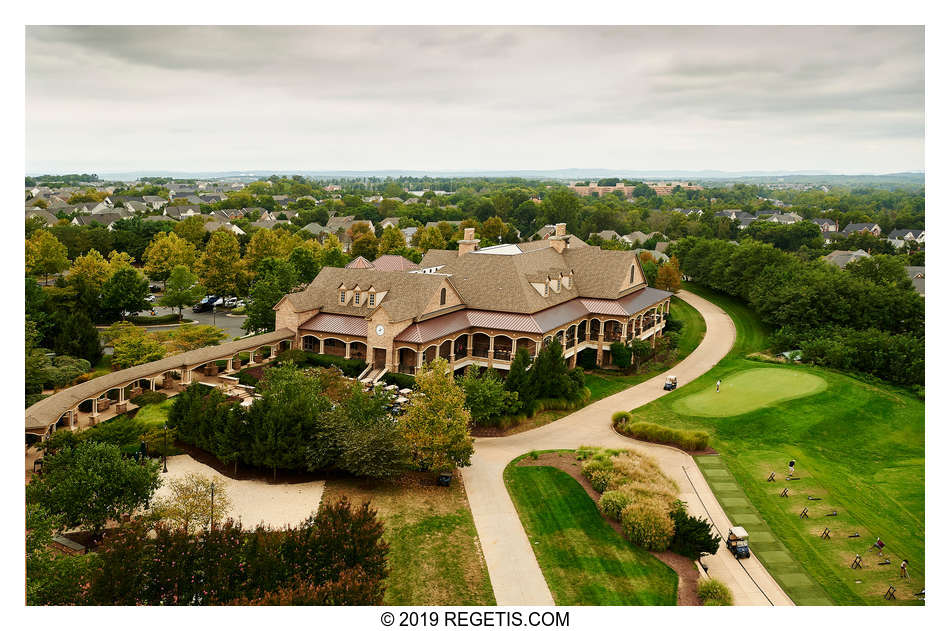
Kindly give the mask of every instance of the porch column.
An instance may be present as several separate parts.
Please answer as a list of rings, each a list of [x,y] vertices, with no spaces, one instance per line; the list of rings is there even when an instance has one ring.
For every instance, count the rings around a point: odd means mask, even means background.
[[[597,346],[597,350],[595,362],[597,366],[602,366],[603,360],[603,349],[605,338],[604,326],[602,325],[598,335]]]
[[[324,354],[324,341],[321,337],[321,339],[319,339],[319,354]]]
[[[454,373],[455,369],[455,364],[454,341],[453,341],[449,357],[449,363],[450,371]]]
[[[621,341],[625,342],[626,340],[627,327],[628,325],[626,320],[622,323],[621,336]]]
[[[423,365],[424,359],[424,351],[420,350],[416,352],[417,356],[417,360],[416,371],[420,371]]]
[[[345,345],[345,359],[350,359],[350,354],[351,350],[350,346],[351,342],[346,342]]]
[[[231,372],[233,372],[233,357],[229,357],[226,361],[226,371],[230,373]]]
[[[494,336],[489,336],[488,363],[488,367],[491,368],[493,364],[494,354]]]
[[[124,403],[126,399],[125,398],[125,387],[120,387],[119,390],[118,399],[117,403]]]

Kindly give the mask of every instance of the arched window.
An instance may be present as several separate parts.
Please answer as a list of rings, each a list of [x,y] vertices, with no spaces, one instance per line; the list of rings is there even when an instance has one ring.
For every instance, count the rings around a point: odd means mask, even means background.
[[[635,282],[636,272],[636,265],[631,265],[630,272],[630,282],[631,284]]]
[[[442,288],[440,292],[440,305],[445,305],[446,303],[446,289]]]

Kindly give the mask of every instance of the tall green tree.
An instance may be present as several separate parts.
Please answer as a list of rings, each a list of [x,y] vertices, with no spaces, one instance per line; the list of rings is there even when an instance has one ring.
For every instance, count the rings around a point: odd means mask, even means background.
[[[82,358],[95,365],[102,357],[102,349],[99,332],[86,313],[79,311],[71,314],[58,312],[54,319],[55,323],[52,350],[58,354]]]
[[[88,527],[98,536],[108,520],[118,520],[122,514],[129,513],[142,506],[160,485],[158,462],[147,461],[139,463],[124,457],[116,445],[93,442],[84,442],[72,448],[63,449],[44,458],[43,475],[34,477],[26,488],[27,501],[39,504],[51,515],[58,516],[66,528]]]
[[[531,373],[533,361],[531,353],[523,347],[518,348],[509,370],[505,383],[506,390],[517,393],[520,401],[520,405],[522,409],[530,410],[538,396],[533,377]]]
[[[120,315],[123,320],[130,314],[143,310],[148,306],[146,299],[149,293],[148,281],[136,270],[130,267],[121,269],[114,274],[103,286],[102,293],[102,305],[104,309]]]
[[[223,230],[218,230],[213,233],[197,263],[197,270],[202,283],[208,291],[215,295],[237,295],[241,281],[241,263],[239,242],[233,233]]]
[[[165,292],[159,300],[160,305],[178,309],[179,321],[182,317],[182,309],[187,306],[196,304],[205,295],[206,290],[198,281],[198,276],[184,265],[177,265],[170,273],[165,283]]]

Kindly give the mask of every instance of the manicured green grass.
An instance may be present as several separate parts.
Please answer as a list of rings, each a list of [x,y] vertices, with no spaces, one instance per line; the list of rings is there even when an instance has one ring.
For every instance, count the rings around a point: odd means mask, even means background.
[[[333,502],[345,495],[354,505],[369,501],[385,527],[384,539],[390,546],[388,558],[389,575],[383,604],[394,606],[422,605],[491,606],[495,604],[494,594],[461,478],[457,475],[449,488],[435,486],[429,476],[427,485],[421,485],[412,477],[391,482],[353,479],[332,479],[327,481],[322,502]]]
[[[591,391],[590,403],[606,397],[650,379],[668,370],[671,363],[677,363],[694,351],[705,335],[706,327],[705,321],[697,310],[681,299],[674,296],[671,301],[671,316],[685,324],[679,333],[680,337],[676,357],[672,362],[647,366],[641,373],[625,375],[609,371],[598,371],[585,376],[585,384]]]
[[[712,435],[711,444],[722,455],[715,461],[696,457],[729,517],[750,530],[752,550],[762,550],[762,561],[792,598],[804,603],[815,602],[820,593],[810,588],[815,584],[834,604],[867,604],[920,603],[912,595],[924,587],[924,403],[902,388],[867,383],[837,372],[802,365],[771,365],[743,358],[763,348],[769,332],[745,305],[692,286],[686,288],[720,305],[735,321],[738,337],[732,352],[705,376],[633,412],[634,419],[675,427],[706,430]],[[684,413],[684,400],[713,388],[720,377],[725,385],[740,372],[764,368],[819,378],[828,383],[825,390],[732,416],[715,418]],[[877,566],[877,556],[863,571],[848,568],[856,553],[864,553],[878,535],[885,541],[892,566]],[[797,481],[784,482],[784,473],[789,459],[796,459]],[[900,581],[897,566],[903,557],[909,561],[911,579]],[[897,586],[898,601],[882,600],[888,584]],[[818,538],[825,526],[833,532],[830,541]],[[776,471],[777,483],[765,482],[770,471]],[[798,518],[805,506],[809,507],[809,519]],[[790,490],[790,498],[779,497],[786,485]],[[838,517],[824,517],[836,509]],[[782,546],[773,548],[771,538]],[[856,531],[860,538],[847,538]]]
[[[819,376],[803,371],[793,371],[780,368],[755,368],[731,374],[728,379],[723,380],[719,391],[712,385],[690,396],[679,398],[672,408],[677,412],[688,415],[718,417],[732,416],[745,413],[783,401],[811,395],[824,390],[827,386],[827,382]]]
[[[149,404],[141,407],[136,414],[135,418],[145,424],[148,430],[160,427],[167,422],[169,412],[175,399],[167,399],[161,403]]]
[[[678,578],[674,571],[645,551],[629,543],[607,524],[593,501],[576,480],[564,472],[553,467],[517,466],[515,460],[504,471],[505,481],[556,605],[676,605]]]

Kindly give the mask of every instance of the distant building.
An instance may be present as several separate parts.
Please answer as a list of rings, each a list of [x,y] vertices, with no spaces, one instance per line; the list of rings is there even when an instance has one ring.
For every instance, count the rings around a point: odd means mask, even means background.
[[[924,266],[906,266],[905,269],[915,289],[919,295],[924,296],[924,270],[925,270]]]
[[[879,237],[881,233],[881,230],[878,224],[872,223],[850,223],[844,228],[843,233],[847,236],[857,233],[865,233],[874,235],[875,237]]]
[[[862,258],[868,258],[870,255],[862,249],[854,251],[848,251],[836,250],[825,256],[821,259],[842,269],[844,269],[849,263]]]

